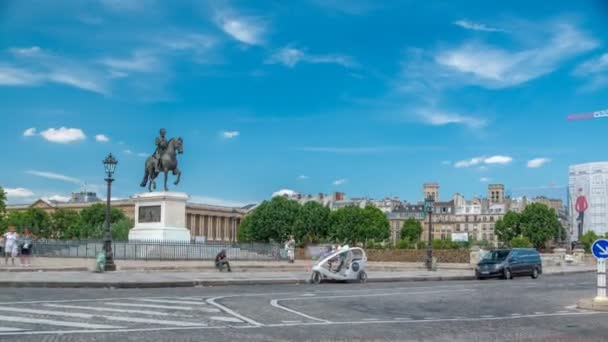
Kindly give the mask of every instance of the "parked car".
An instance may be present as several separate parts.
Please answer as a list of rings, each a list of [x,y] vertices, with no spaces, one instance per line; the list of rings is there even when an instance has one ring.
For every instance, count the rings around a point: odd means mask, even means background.
[[[501,277],[505,279],[511,279],[515,276],[530,276],[534,279],[538,278],[542,271],[542,264],[540,255],[535,249],[529,248],[515,248],[511,249],[505,249],[493,250],[484,255],[478,264],[475,271],[477,279],[496,277]]]

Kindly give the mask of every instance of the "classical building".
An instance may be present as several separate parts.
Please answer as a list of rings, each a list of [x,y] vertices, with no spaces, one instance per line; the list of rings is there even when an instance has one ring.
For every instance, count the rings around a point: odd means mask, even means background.
[[[198,240],[202,237],[207,241],[222,241],[227,242],[236,241],[239,227],[242,219],[246,214],[251,206],[241,208],[209,205],[205,204],[187,203],[186,208],[186,225],[190,232],[192,239]],[[40,199],[31,204],[13,205],[7,205],[7,212],[14,211],[22,211],[31,208],[38,208],[50,214],[59,209],[66,209],[79,211],[96,203],[104,203],[97,201],[63,202],[49,201]],[[135,203],[130,199],[113,200],[110,206],[121,210],[129,219],[134,219]]]

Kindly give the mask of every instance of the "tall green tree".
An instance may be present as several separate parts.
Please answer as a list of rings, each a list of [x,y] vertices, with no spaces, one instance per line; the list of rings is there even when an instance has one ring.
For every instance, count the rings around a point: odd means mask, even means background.
[[[134,221],[126,217],[116,222],[111,225],[112,238],[116,241],[128,241],[128,234],[130,229],[134,227]]]
[[[296,241],[303,243],[318,242],[326,237],[329,229],[329,223],[330,209],[317,202],[312,201],[304,204],[299,211],[294,224],[293,231]]]
[[[79,240],[82,228],[82,223],[80,215],[77,211],[73,210],[63,209],[59,209],[51,214],[52,224],[52,233],[53,237],[61,239],[71,239],[75,238]]]
[[[511,211],[505,214],[504,217],[496,221],[495,228],[495,233],[499,241],[503,243],[508,245],[513,239],[521,234],[521,230],[520,223],[521,219],[520,214]]]
[[[594,231],[590,230],[583,234],[584,235],[580,238],[580,242],[587,253],[591,253],[591,247],[593,244],[599,237]]]
[[[419,241],[422,233],[423,229],[422,225],[419,220],[417,220],[414,218],[409,218],[404,221],[400,234],[401,239],[406,239],[409,241],[414,242]]]
[[[546,243],[551,240],[560,238],[563,228],[555,211],[544,204],[538,203],[532,203],[525,208],[520,217],[520,226],[522,235],[528,238],[535,248],[541,248],[545,247]]]
[[[86,208],[82,209],[80,213],[81,223],[80,238],[85,239],[99,239],[103,238],[104,232],[106,205],[102,203],[96,203]],[[116,208],[111,208],[111,224],[118,222],[126,218],[126,217],[122,211]]]
[[[378,208],[371,206],[362,209],[356,206],[349,206],[333,211],[330,215],[330,221],[329,238],[337,242],[353,244],[360,242],[364,243],[370,241],[382,241],[388,239],[390,235],[390,225],[385,215]]]
[[[43,210],[39,208],[30,208],[24,211],[12,211],[7,215],[6,220],[7,225],[14,226],[20,232],[27,228],[34,235],[41,238],[50,238],[52,234],[52,222],[50,216]]]
[[[269,201],[265,201],[261,204],[250,214],[244,219],[240,227],[239,238],[246,239],[241,241],[267,242],[271,241],[280,242],[286,241],[290,235],[294,233],[294,224],[301,208],[300,204],[294,201],[281,196],[278,196]]]
[[[6,212],[6,205],[7,197],[6,193],[3,188],[3,187],[0,186],[0,218],[1,220],[4,216]]]
[[[376,241],[383,241],[389,239],[390,235],[390,223],[385,214],[378,208],[374,206],[368,205],[361,211],[364,218],[364,224],[358,232],[358,238],[360,242],[373,240]]]

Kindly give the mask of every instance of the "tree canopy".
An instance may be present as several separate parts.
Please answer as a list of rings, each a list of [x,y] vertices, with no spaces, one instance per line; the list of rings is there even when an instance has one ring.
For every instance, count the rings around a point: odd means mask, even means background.
[[[0,186],[0,218],[1,220],[4,216],[6,211],[6,204],[7,198],[6,193],[3,188],[3,187]]]
[[[286,241],[289,235],[293,233],[294,224],[301,208],[300,204],[294,201],[281,196],[277,196],[269,201],[265,201],[261,204],[241,222],[240,230],[238,238],[242,241],[267,242],[272,241],[279,242]]]
[[[294,223],[293,231],[296,241],[303,243],[316,243],[326,238],[329,230],[329,223],[330,209],[319,203],[311,201],[304,204],[300,209]]]
[[[511,211],[505,214],[504,217],[496,221],[495,228],[494,230],[498,240],[504,244],[509,244],[513,239],[521,234],[520,223],[521,218],[520,214]]]
[[[419,240],[423,231],[423,227],[419,220],[417,220],[414,218],[409,218],[404,221],[400,234],[401,239],[407,240],[411,242],[415,242]]]
[[[563,228],[554,210],[541,203],[532,203],[525,208],[520,217],[520,226],[522,235],[528,238],[535,248],[543,248],[547,242],[553,239],[561,239]]]

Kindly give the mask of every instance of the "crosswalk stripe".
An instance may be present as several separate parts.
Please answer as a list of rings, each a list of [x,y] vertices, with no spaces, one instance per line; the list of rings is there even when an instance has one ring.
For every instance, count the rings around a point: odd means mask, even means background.
[[[137,299],[137,301],[149,302],[154,303],[178,304],[191,305],[193,304],[198,305],[207,305],[206,302],[200,301],[185,301],[175,300],[155,299]]]
[[[174,310],[191,311],[195,309],[191,307],[181,306],[173,306],[154,304],[131,303],[117,303],[107,302],[106,305],[118,306],[129,307],[141,307],[146,308],[167,309]]]
[[[181,321],[161,320],[130,317],[124,317],[110,316],[104,315],[100,316],[108,320],[129,322],[140,323],[152,324],[167,325],[185,327],[195,327],[206,326],[206,324],[202,323]]]
[[[23,331],[23,329],[8,327],[0,327],[0,332],[12,332]]]
[[[45,315],[59,316],[72,317],[89,319],[94,316],[90,314],[80,313],[76,313],[62,312],[46,310],[28,309],[24,308],[4,307],[0,307],[0,311],[6,311],[20,313],[27,313]]]
[[[57,326],[74,327],[78,328],[93,329],[121,329],[124,327],[99,324],[95,324],[74,322],[60,321],[45,319],[31,318],[15,316],[0,316],[0,321],[39,324]]]
[[[85,310],[113,312],[142,314],[162,316],[182,316],[184,315],[175,314],[145,310],[116,309],[112,308],[106,308],[83,306],[70,305],[56,304],[42,304],[47,307],[51,307],[71,309]]]

